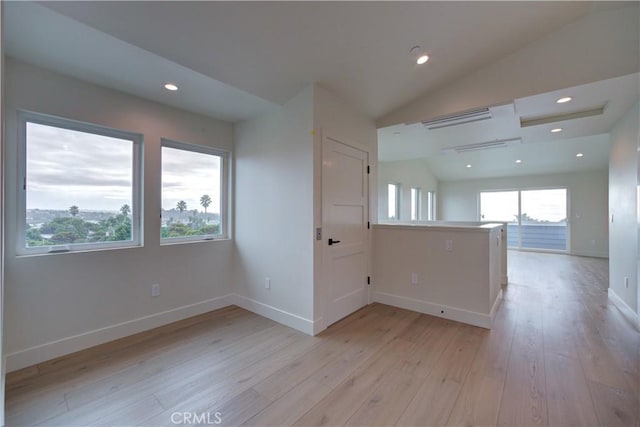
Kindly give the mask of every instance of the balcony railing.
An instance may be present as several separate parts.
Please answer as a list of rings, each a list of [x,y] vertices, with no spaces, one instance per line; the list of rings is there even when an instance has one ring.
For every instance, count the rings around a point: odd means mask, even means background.
[[[507,228],[508,234],[508,246],[514,248],[544,249],[549,250],[558,250],[562,251],[567,250],[567,226],[565,223],[543,224],[523,224],[520,226],[510,223]],[[519,229],[521,234],[521,242],[519,242]]]

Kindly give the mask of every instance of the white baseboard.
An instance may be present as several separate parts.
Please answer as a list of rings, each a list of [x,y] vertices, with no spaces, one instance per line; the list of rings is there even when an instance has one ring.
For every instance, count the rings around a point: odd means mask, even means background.
[[[6,355],[6,364],[7,372],[13,371],[30,366],[65,355],[111,341],[191,317],[234,304],[234,295],[231,294],[184,306],[99,329],[36,346]]]
[[[318,318],[319,319],[315,319],[314,324],[313,336],[317,335],[324,330],[327,329],[327,325],[325,324],[323,316]],[[369,300],[369,303],[371,303],[371,300]]]
[[[495,319],[495,315],[502,301],[503,297],[503,289],[500,289],[495,301],[490,311],[491,324],[493,325],[493,320]]]
[[[494,309],[491,314],[478,313],[421,300],[380,292],[374,292],[374,301],[380,303],[410,310],[452,320],[488,329],[492,328]],[[496,304],[500,301],[500,295],[493,307],[497,309]],[[440,312],[444,309],[444,314]]]
[[[608,252],[594,251],[571,251],[570,255],[577,256],[591,257],[600,258],[609,258],[609,256]]]
[[[636,325],[640,328],[640,316],[635,312],[633,310],[612,288],[608,288],[608,294],[609,300],[617,306],[625,317],[627,317],[632,323]]]
[[[316,322],[263,303],[234,293],[233,298],[234,304],[242,308],[290,327],[298,330],[309,335],[314,335],[315,331],[314,326]]]

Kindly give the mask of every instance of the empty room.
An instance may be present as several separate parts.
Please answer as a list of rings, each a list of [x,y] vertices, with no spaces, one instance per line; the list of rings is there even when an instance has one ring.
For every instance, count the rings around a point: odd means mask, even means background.
[[[1,1],[1,133],[0,322],[2,360],[0,426],[171,426],[176,425],[265,426],[472,426],[638,426],[640,411],[640,2],[343,2]]]

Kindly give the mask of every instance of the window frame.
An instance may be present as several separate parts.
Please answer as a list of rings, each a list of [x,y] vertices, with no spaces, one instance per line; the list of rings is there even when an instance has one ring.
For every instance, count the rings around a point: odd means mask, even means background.
[[[427,221],[437,221],[437,192],[432,190],[427,192]]]
[[[401,217],[401,191],[401,183],[397,183],[391,182],[387,184],[387,220],[394,221],[399,221]],[[394,217],[389,216],[389,187],[393,185],[395,188],[395,210],[396,216]]]
[[[142,134],[113,128],[87,122],[25,110],[18,110],[18,186],[16,255],[35,255],[68,253],[139,247],[144,246],[143,235],[142,171],[143,167],[144,139]],[[121,241],[81,243],[74,243],[59,245],[28,247],[26,236],[27,227],[26,221],[27,209],[26,205],[27,193],[26,181],[27,165],[27,123],[32,123],[52,127],[130,141],[132,142],[132,169],[131,204],[132,240]]]
[[[211,146],[181,142],[167,138],[161,138],[160,151],[160,212],[161,222],[158,231],[161,246],[177,244],[225,240],[230,239],[229,229],[229,211],[230,207],[229,200],[229,188],[231,168],[230,166],[231,156],[231,152]],[[176,237],[161,237],[162,219],[162,150],[164,147],[203,154],[212,155],[220,157],[220,227],[221,235],[200,235]]]
[[[410,221],[422,221],[422,191],[420,187],[410,187]]]
[[[479,190],[477,198],[477,213],[479,222],[491,222],[491,220],[483,219],[482,216],[482,202],[481,204],[482,193],[509,192],[517,192],[517,207],[518,205],[517,221],[507,222],[507,224],[515,224],[518,230],[517,241],[517,246],[508,246],[509,249],[533,252],[556,253],[571,253],[571,233],[572,229],[571,216],[571,205],[570,188],[567,186],[544,186],[542,187],[521,187],[498,189],[493,189]],[[540,190],[564,190],[566,199],[565,203],[566,215],[566,250],[536,248],[529,248],[522,245],[522,234],[521,230],[522,222],[522,192],[535,191]]]

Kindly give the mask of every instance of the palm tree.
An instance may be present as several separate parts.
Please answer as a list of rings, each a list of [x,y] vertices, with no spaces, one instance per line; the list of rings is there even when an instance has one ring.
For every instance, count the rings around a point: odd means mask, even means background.
[[[181,213],[187,209],[187,205],[185,201],[181,200],[177,203],[177,205],[176,206],[180,213],[180,216],[183,214]]]
[[[79,210],[78,206],[74,205],[72,205],[69,209],[70,214],[74,217],[79,214]]]
[[[208,206],[210,205],[212,201],[209,195],[207,193],[200,198],[200,203],[203,207],[206,215]]]
[[[131,211],[131,209],[129,205],[128,204],[124,204],[120,209],[120,211],[125,217],[128,216]]]

